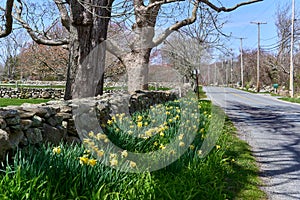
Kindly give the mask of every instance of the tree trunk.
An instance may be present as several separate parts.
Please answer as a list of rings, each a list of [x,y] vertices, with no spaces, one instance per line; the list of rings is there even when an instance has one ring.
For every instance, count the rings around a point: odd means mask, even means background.
[[[69,61],[67,75],[67,79],[65,95],[66,100],[74,98],[81,98],[95,96],[103,93],[103,77],[105,61],[105,45],[100,43],[107,38],[108,25],[111,13],[111,5],[113,1],[109,0],[92,0],[84,7],[76,0],[70,1],[71,13],[69,56]]]
[[[133,92],[137,90],[147,90],[148,88],[148,71],[149,59],[151,51],[151,49],[141,49],[135,52],[132,52],[125,57],[124,62],[125,65],[127,69],[128,79],[128,92]]]

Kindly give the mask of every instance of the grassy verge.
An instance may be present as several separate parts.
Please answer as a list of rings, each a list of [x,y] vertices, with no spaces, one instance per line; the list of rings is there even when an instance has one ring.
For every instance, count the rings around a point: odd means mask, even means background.
[[[284,97],[282,98],[278,98],[281,100],[290,102],[295,103],[300,103],[300,99],[298,98],[294,98]]]
[[[48,100],[46,99],[12,99],[0,98],[0,107],[4,107],[12,105],[14,106],[18,106],[23,104],[24,103],[30,103],[35,104],[44,103],[49,101],[49,98]]]
[[[106,158],[112,166],[118,166],[127,161],[127,151],[118,152],[114,154],[110,153],[101,145],[109,141],[131,152],[148,152],[158,150],[167,150],[168,143],[178,137],[180,141],[177,148],[185,146],[186,132],[179,133],[180,121],[188,112],[181,107],[181,101],[175,101],[153,107],[148,111],[137,113],[128,118],[122,114],[116,115],[106,124],[102,124],[106,134],[96,134],[91,132],[84,142],[87,146],[77,145],[69,145],[30,147],[17,152],[13,160],[4,164],[0,165],[0,199],[96,199],[176,199],[180,200],[193,199],[197,200],[202,199],[220,200],[231,199],[266,199],[265,194],[259,190],[260,182],[258,176],[258,169],[247,144],[237,138],[235,128],[227,118],[222,133],[210,154],[202,159],[200,147],[206,136],[211,117],[211,101],[199,101],[197,106],[199,110],[199,127],[188,126],[188,121],[184,121],[185,130],[192,130],[196,131],[196,137],[185,153],[177,160],[170,165],[154,172],[132,173],[121,172],[102,163]],[[134,168],[138,167],[131,161],[128,167]],[[156,127],[148,129],[151,123],[157,123]]]

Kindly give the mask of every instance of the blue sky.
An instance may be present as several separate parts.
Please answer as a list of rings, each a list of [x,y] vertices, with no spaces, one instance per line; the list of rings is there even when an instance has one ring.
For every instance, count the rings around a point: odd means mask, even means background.
[[[257,49],[257,25],[249,23],[252,21],[267,22],[267,24],[261,26],[261,45],[262,47],[271,45],[277,42],[277,34],[275,24],[275,20],[276,10],[279,5],[291,4],[293,0],[265,0],[261,2],[241,7],[234,11],[230,13],[224,13],[223,15],[227,17],[229,22],[225,25],[223,31],[226,33],[232,33],[233,36],[246,38],[248,39],[243,40],[243,49]],[[233,39],[229,42],[229,48],[233,49],[236,54],[239,50],[240,41],[241,40]],[[235,3],[241,2],[244,0],[234,0],[230,1],[232,6]],[[296,5],[296,9],[300,7],[300,0],[295,0]],[[229,3],[224,5],[230,5]]]

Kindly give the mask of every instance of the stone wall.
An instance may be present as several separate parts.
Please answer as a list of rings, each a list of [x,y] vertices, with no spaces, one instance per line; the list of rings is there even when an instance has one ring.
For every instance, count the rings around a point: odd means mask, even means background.
[[[35,98],[52,99],[60,99],[64,97],[64,90],[62,89],[48,89],[28,88],[7,88],[4,87],[0,88],[0,98],[26,98],[26,99],[30,98],[37,99]]]
[[[0,108],[0,160],[4,159],[6,154],[17,148],[21,148],[30,145],[34,145],[48,142],[56,145],[63,141],[69,143],[75,142],[80,143],[80,138],[76,130],[73,117],[74,108],[79,105],[77,101],[61,101],[51,101],[47,103],[37,104],[24,104],[20,106],[11,106],[3,108]],[[162,92],[160,91],[138,91],[131,95],[122,93],[116,94],[107,94],[97,97],[85,99],[85,100],[91,108],[96,109],[100,123],[105,123],[113,114],[126,112],[132,113],[147,108],[152,105],[176,99],[182,91],[171,90],[173,91]]]

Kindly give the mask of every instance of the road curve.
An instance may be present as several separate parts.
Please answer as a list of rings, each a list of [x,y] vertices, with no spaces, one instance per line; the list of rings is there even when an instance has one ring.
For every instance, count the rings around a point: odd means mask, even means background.
[[[285,102],[278,100],[274,97],[261,94],[254,94],[230,88],[214,87],[203,87],[208,97],[213,103],[222,107],[238,129],[240,134],[240,138],[248,142],[252,148],[253,154],[257,159],[261,172],[261,177],[265,184],[262,188],[268,195],[269,199],[274,200],[300,200],[300,105]]]

